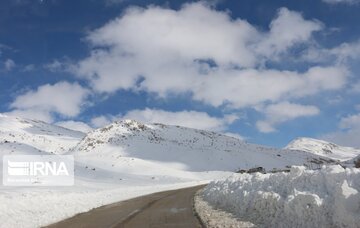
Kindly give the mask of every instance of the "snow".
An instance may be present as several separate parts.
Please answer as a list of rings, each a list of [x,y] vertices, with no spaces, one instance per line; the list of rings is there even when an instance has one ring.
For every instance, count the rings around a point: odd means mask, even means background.
[[[41,188],[32,189],[22,188],[11,188],[1,189],[0,200],[0,228],[23,227],[21,228],[41,227],[69,217],[75,214],[88,211],[94,208],[127,199],[156,192],[187,187],[204,183],[205,182],[187,182],[189,183],[166,184],[142,186],[124,186],[122,187],[116,186],[106,189],[72,188],[57,189]]]
[[[255,227],[255,225],[247,221],[242,221],[238,219],[232,214],[223,210],[217,209],[213,207],[206,201],[202,198],[203,191],[201,190],[195,194],[194,201],[194,208],[198,217],[204,225],[208,228],[246,228]]]
[[[325,156],[329,158],[337,160],[344,161],[351,159],[359,155],[360,155],[360,149],[350,148],[352,147],[346,147],[340,146],[335,144],[320,140],[308,138],[299,138],[295,140],[294,140],[288,144],[285,148],[286,149],[303,151],[316,154],[317,155]]]
[[[26,144],[35,148],[39,150],[46,151],[50,153],[54,153],[59,154],[66,152],[71,148],[75,146],[85,135],[84,133],[67,129],[59,126],[51,125],[41,121],[18,118],[19,117],[8,116],[1,114],[0,117],[0,143],[9,142]]]
[[[116,168],[102,167],[103,163],[109,162],[105,156],[102,160],[95,156],[95,162],[89,154],[88,158],[81,156],[75,162],[75,185],[71,187],[18,187],[0,186],[0,227],[40,227],[89,210],[96,207],[150,193],[202,184],[213,178],[222,178],[230,175],[230,172],[214,171],[192,172],[180,170],[183,164],[174,162],[168,164],[164,161],[162,165],[154,161],[129,157],[124,158],[122,166]],[[86,134],[38,121],[0,115],[0,155],[39,155],[60,154],[76,154],[75,147]],[[118,156],[119,147],[109,147],[109,153]],[[129,168],[125,163],[136,160],[138,166]],[[2,179],[2,163],[0,163],[0,175]],[[92,160],[92,163],[87,163],[87,159]]]
[[[342,166],[347,167],[353,167],[360,168],[360,155],[352,159],[342,162]]]
[[[332,166],[325,166],[320,170],[308,170],[303,166],[292,167],[289,173],[261,174],[236,174],[226,179],[211,182],[205,189],[202,197],[212,206],[225,210],[234,214],[237,218],[252,222],[258,227],[360,227],[360,169],[350,168],[345,169],[337,165]]]
[[[39,121],[7,116],[0,114],[0,156],[7,155],[45,155],[54,154],[75,155],[75,185],[71,187],[16,187],[0,186],[0,227],[37,227],[52,223],[99,206],[141,195],[159,191],[195,185],[217,179],[221,179],[231,176],[235,170],[248,169],[261,166],[267,170],[282,169],[290,165],[296,165],[319,166],[318,161],[325,162],[331,162],[328,157],[318,155],[304,151],[271,148],[247,143],[242,140],[213,132],[160,124],[144,124],[131,120],[115,122],[103,128],[96,129],[86,134]],[[343,185],[347,192],[354,193],[349,190],[353,186],[349,182],[349,186]],[[2,162],[0,168],[0,175],[2,179]]]
[[[182,176],[187,173],[192,172],[225,171],[235,171],[241,169],[248,169],[261,166],[268,170],[276,169],[282,169],[289,165],[310,165],[311,161],[320,157],[308,152],[271,148],[247,143],[242,140],[212,132],[193,129],[189,128],[159,124],[142,124],[138,122],[130,120],[126,120],[113,123],[103,128],[92,131],[70,152],[75,155],[76,159],[85,163],[111,170],[116,170],[134,174],[145,173],[149,175],[157,175],[166,173],[167,175]],[[325,162],[328,158],[322,157]]]

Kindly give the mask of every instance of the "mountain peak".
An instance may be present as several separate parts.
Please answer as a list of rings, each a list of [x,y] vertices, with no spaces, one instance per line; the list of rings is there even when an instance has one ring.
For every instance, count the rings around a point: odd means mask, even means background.
[[[295,150],[303,151],[323,156],[338,160],[343,161],[351,159],[360,154],[360,150],[353,148],[340,146],[336,144],[322,140],[310,138],[302,137],[300,137],[290,142],[284,149]]]

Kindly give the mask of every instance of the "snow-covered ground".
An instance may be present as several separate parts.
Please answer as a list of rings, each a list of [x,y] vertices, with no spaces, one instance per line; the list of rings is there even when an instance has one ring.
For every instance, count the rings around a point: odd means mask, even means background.
[[[102,205],[149,193],[194,185],[217,179],[225,178],[232,175],[234,171],[241,169],[248,169],[261,166],[267,170],[280,169],[293,165],[319,166],[319,162],[324,163],[331,162],[327,156],[315,154],[307,151],[271,148],[247,143],[239,139],[212,132],[160,124],[144,124],[130,120],[115,122],[103,128],[93,130],[87,134],[38,121],[0,115],[0,156],[7,155],[39,155],[60,154],[75,155],[75,185],[71,187],[16,187],[0,186],[0,227],[36,227],[55,222],[78,213],[83,212]],[[0,175],[2,179],[2,163],[0,163]]]
[[[202,196],[210,205],[232,213],[241,220],[248,221],[255,224],[258,227],[329,227],[360,227],[360,169],[352,168],[345,169],[337,165],[332,166],[325,166],[320,170],[306,170],[304,166],[293,167],[289,173],[262,174],[258,173],[252,174],[235,174],[229,178],[212,182],[206,187]]]

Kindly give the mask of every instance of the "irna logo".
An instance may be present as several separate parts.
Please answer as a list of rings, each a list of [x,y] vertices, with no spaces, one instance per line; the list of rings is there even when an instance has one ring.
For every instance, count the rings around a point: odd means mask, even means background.
[[[46,155],[42,156],[38,155],[7,155],[3,157],[3,184],[9,186],[66,186],[73,185],[74,181],[74,159],[72,155]]]
[[[14,162],[8,161],[8,174],[17,176],[24,175],[36,176],[41,175],[47,176],[52,175],[69,175],[66,165],[64,162]]]

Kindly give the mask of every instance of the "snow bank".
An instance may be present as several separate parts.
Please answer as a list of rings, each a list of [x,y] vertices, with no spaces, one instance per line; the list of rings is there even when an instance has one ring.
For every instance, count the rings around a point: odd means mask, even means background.
[[[340,166],[329,166],[317,171],[307,170],[301,166],[291,168],[290,173],[263,174],[258,173],[254,174],[236,174],[226,179],[212,182],[206,187],[203,194],[203,198],[213,206],[230,212],[240,219],[249,221],[255,224],[259,227],[360,227],[360,170],[355,168],[349,169],[344,169]]]
[[[255,225],[249,222],[245,221],[241,221],[235,217],[234,216],[234,215],[228,212],[222,210],[214,209],[208,202],[203,200],[202,195],[202,189],[195,194],[194,201],[194,207],[197,214],[197,215],[206,228],[246,228],[255,227]]]

